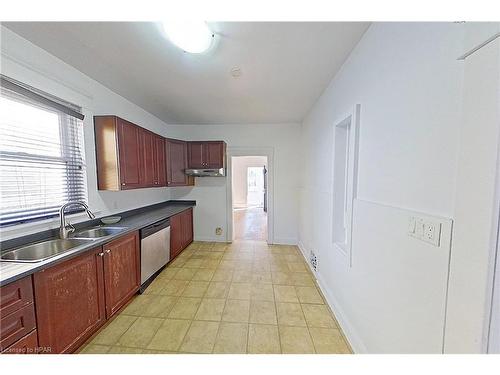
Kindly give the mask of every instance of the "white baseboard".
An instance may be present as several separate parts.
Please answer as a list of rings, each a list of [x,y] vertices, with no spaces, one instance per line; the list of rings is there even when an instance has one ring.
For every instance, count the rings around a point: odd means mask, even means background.
[[[273,244],[291,245],[297,245],[297,239],[295,238],[276,238],[275,236]]]
[[[214,237],[195,236],[194,239],[194,241],[205,242],[221,242],[225,243],[227,242],[225,238],[222,238],[218,236]]]
[[[231,241],[227,241],[225,237],[215,236],[195,236],[193,241],[208,242],[222,242],[226,243]],[[275,238],[273,243],[275,244],[282,245],[297,245],[297,240],[294,238]]]
[[[325,298],[327,303],[332,311],[343,333],[354,353],[359,354],[363,354],[367,353],[366,347],[353,327],[350,323],[338,302],[326,286],[325,282],[320,274],[312,269],[309,260],[309,253],[303,243],[299,239],[298,246],[308,265],[311,271],[316,278],[316,282]]]

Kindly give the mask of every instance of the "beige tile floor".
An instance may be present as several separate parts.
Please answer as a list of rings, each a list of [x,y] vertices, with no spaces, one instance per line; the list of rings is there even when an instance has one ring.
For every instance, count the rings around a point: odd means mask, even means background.
[[[142,295],[137,296],[110,324],[105,327],[82,349],[81,353],[291,353],[351,353],[339,327],[323,298],[298,248],[294,246],[268,245],[264,242],[241,240],[231,244],[200,242],[193,243],[176,258],[155,280]]]

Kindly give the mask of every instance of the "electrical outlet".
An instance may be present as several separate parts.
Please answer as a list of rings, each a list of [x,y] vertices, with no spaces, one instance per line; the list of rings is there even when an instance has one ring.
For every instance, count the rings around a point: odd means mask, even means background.
[[[311,266],[315,272],[316,270],[317,272],[317,258],[314,252],[311,251],[310,254],[310,262]]]
[[[222,229],[221,227],[217,227],[215,230],[215,234],[218,235],[222,235]]]
[[[424,225],[424,229],[423,240],[432,244],[436,246],[439,246],[440,235],[441,229],[441,225],[442,224],[429,221],[427,221]]]
[[[440,246],[441,227],[441,223],[428,219],[429,218],[410,216],[408,224],[408,235],[410,236],[438,247]]]

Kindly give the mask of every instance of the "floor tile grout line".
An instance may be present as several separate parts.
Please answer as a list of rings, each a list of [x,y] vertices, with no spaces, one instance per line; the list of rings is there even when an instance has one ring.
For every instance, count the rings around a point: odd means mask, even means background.
[[[218,326],[214,341],[213,347],[211,353],[212,351],[212,354],[215,349],[215,347],[219,333],[221,324],[222,322],[222,316],[227,300],[226,298],[224,301],[224,306],[222,310],[221,317],[220,315],[220,320],[218,322]]]
[[[281,332],[279,326],[278,306],[277,304],[278,302],[276,297],[276,293],[273,285],[274,304],[275,306],[276,321],[277,325],[278,337],[279,346],[280,346],[279,350],[281,354],[285,354],[283,352],[283,346],[281,340]]]

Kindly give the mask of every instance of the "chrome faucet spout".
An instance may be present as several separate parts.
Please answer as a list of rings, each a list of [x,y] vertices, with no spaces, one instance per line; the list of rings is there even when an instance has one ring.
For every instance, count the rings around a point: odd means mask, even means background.
[[[64,239],[68,238],[69,234],[73,232],[76,229],[70,223],[66,221],[65,214],[65,209],[69,206],[79,205],[83,207],[87,214],[90,219],[94,219],[95,215],[91,212],[88,206],[83,202],[68,202],[61,206],[59,211],[60,221],[60,238]]]

